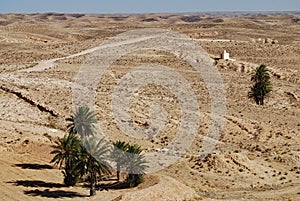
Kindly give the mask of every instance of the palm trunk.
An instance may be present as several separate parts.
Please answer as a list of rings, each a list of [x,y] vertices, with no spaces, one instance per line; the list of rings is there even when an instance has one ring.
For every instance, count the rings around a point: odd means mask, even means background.
[[[134,185],[134,174],[129,173],[128,178],[128,183],[129,187],[133,187]]]
[[[94,173],[95,172],[91,171],[90,176],[90,196],[92,196],[96,195],[95,185],[95,181],[93,180],[95,180]]]
[[[261,105],[264,105],[264,97],[262,97],[261,100]]]
[[[117,180],[120,181],[120,165],[121,164],[117,163]]]

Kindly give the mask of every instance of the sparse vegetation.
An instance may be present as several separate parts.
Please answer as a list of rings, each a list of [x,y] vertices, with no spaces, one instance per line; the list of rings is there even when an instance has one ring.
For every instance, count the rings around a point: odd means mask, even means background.
[[[63,168],[64,180],[65,185],[70,186],[74,186],[77,182],[85,180],[89,182],[90,190],[90,196],[96,195],[96,185],[99,177],[101,181],[102,176],[111,174],[111,167],[107,159],[112,158],[117,164],[117,180],[120,181],[120,173],[121,167],[125,167],[128,174],[126,181],[129,187],[134,187],[141,183],[143,179],[144,170],[147,166],[143,155],[141,155],[142,149],[138,144],[131,145],[123,141],[117,141],[113,143],[114,147],[113,148],[103,139],[97,140],[93,137],[95,133],[94,125],[96,122],[96,115],[88,107],[84,106],[78,108],[73,117],[66,119],[71,122],[68,126],[68,133],[62,138],[57,139],[56,144],[52,146],[55,149],[50,153],[55,155],[51,161],[51,162],[60,167],[58,168]],[[81,135],[81,141],[79,138]]]
[[[83,181],[86,176],[90,184],[90,194],[91,196],[95,195],[95,186],[97,182],[97,176],[101,177],[106,174],[111,174],[110,167],[106,160],[109,153],[109,148],[107,144],[102,140],[96,141],[91,139],[87,139],[82,142],[74,133],[65,135],[63,138],[59,138],[56,142],[56,145],[53,146],[54,150],[50,153],[55,155],[51,161],[51,162],[57,164],[61,168],[63,168],[64,180],[65,185],[70,186],[74,186],[78,181]]]
[[[223,14],[142,14],[136,15],[74,14],[57,14],[68,18],[58,21],[54,13],[16,14],[4,14],[0,16],[1,74],[1,98],[0,139],[1,161],[0,192],[2,200],[66,199],[124,200],[199,200],[203,199],[234,200],[261,198],[268,200],[298,200],[300,185],[300,154],[299,89],[300,79],[299,66],[300,36],[297,23],[291,20],[298,17],[289,13],[273,15],[257,13],[242,15],[236,12]],[[81,166],[89,159],[84,150],[79,151],[78,162],[83,161],[77,168],[77,180],[69,169],[68,178],[76,181],[75,186],[69,187],[64,184],[65,162],[55,164],[55,168],[49,163],[56,154],[50,154],[59,138],[68,137],[70,131],[65,132],[67,125],[65,118],[76,114],[72,112],[73,91],[72,87],[83,64],[90,61],[92,54],[72,56],[100,47],[112,38],[116,43],[115,36],[128,30],[148,27],[161,28],[181,33],[200,45],[214,60],[224,83],[215,83],[213,74],[207,81],[189,63],[188,57],[193,55],[180,55],[161,49],[138,50],[121,57],[103,72],[95,89],[95,106],[101,129],[107,138],[113,141],[108,145],[102,141],[100,150],[109,149],[102,157],[112,162],[109,168],[111,174],[97,171],[92,184],[97,195],[88,199],[91,174]],[[148,65],[157,64],[169,67],[184,77],[196,96],[200,111],[199,126],[195,139],[185,155],[173,150],[163,152],[173,143],[175,148],[181,148],[180,139],[176,140],[185,114],[181,109],[182,103],[177,100],[179,93],[174,93],[166,87],[145,86],[127,95],[131,96],[128,112],[133,121],[121,120],[124,124],[140,126],[150,132],[157,132],[152,138],[136,140],[122,131],[116,122],[112,102],[113,94],[123,79],[142,64]],[[158,157],[162,154],[184,158],[154,174],[143,176],[145,181],[134,188],[129,188],[126,162],[121,162],[118,170],[116,161],[112,155],[114,149],[113,142],[119,141],[129,144],[138,143],[148,153]],[[255,100],[248,98],[248,93],[254,82],[250,82],[251,74],[261,64],[265,64],[269,70],[270,78],[273,90],[264,100],[265,106],[256,105]],[[215,88],[223,84],[226,91],[226,112],[223,130],[217,141],[210,129],[215,123],[212,119],[213,101],[219,98],[209,93],[208,82]],[[151,111],[157,106],[163,108],[164,128],[152,130],[155,123]],[[206,140],[216,147],[206,162],[198,156]],[[226,61],[218,60],[219,54],[226,49],[237,61]],[[84,132],[80,135],[75,131],[72,132],[82,143],[90,140],[91,132]],[[185,40],[177,47],[174,38],[167,41],[179,50],[184,47]],[[193,15],[200,18],[199,22],[184,22],[181,18],[192,19]],[[146,41],[155,47],[157,38]],[[120,161],[124,160],[126,154],[122,151]],[[158,158],[160,162],[156,165],[164,165],[163,161]],[[50,62],[61,57],[68,58]],[[97,139],[92,143],[97,144],[101,139]],[[92,71],[93,75],[100,71]],[[199,52],[193,52],[199,56]]]

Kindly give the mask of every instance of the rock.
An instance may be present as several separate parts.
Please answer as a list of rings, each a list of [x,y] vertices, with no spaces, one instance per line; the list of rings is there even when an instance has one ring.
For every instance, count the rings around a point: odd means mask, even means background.
[[[286,93],[289,97],[291,102],[292,102],[296,101],[297,103],[298,99],[297,95],[291,92],[286,92]]]
[[[266,38],[265,41],[265,43],[270,44],[272,44],[273,40],[269,38]]]

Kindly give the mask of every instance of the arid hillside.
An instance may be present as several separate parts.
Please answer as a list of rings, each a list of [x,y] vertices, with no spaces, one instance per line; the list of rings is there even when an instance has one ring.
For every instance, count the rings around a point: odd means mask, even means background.
[[[142,184],[132,189],[109,189],[98,191],[94,200],[263,200],[300,200],[300,31],[300,14],[295,13],[267,13],[263,14],[249,13],[163,14],[123,15],[41,13],[33,14],[0,14],[0,21],[0,170],[0,194],[4,200],[49,200],[54,198],[61,199],[89,200],[87,188],[80,184],[70,188],[63,186],[63,176],[60,170],[49,163],[51,159],[51,146],[57,137],[61,137],[65,134],[67,125],[66,118],[73,114],[72,89],[82,66],[97,47],[101,47],[107,41],[126,31],[148,28],[159,28],[179,33],[193,40],[207,52],[221,76],[226,94],[226,113],[224,117],[224,128],[213,151],[203,159],[199,159],[199,152],[212,124],[211,115],[211,97],[205,82],[192,66],[175,55],[165,51],[151,49],[132,52],[117,59],[104,73],[96,88],[95,109],[102,130],[110,140],[123,140],[141,145],[144,153],[157,152],[172,143],[182,122],[182,112],[176,96],[165,87],[150,85],[143,86],[132,96],[130,104],[130,115],[135,126],[146,127],[151,123],[149,117],[149,102],[154,102],[164,108],[167,117],[165,126],[151,140],[137,139],[124,133],[117,125],[113,115],[112,95],[120,80],[139,66],[149,64],[167,66],[181,75],[189,83],[199,105],[201,115],[196,135],[189,149],[177,162],[158,172],[148,174]],[[262,107],[247,97],[251,84],[251,74],[261,63],[268,66],[271,78],[272,91]],[[225,50],[230,53],[231,60],[227,61],[220,59],[220,54]]]

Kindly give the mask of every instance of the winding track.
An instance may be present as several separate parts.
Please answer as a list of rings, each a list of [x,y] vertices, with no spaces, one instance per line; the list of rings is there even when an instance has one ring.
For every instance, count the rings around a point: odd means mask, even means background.
[[[16,73],[23,73],[36,72],[43,71],[50,68],[54,66],[56,61],[72,58],[92,53],[99,50],[114,47],[123,46],[121,45],[131,44],[143,41],[154,38],[157,38],[161,36],[161,34],[155,34],[157,35],[146,36],[118,42],[107,44],[103,44],[93,48],[85,50],[75,54],[64,57],[51,59],[40,62],[39,64],[33,67],[16,71]],[[0,85],[0,89],[8,93],[12,93],[22,99],[26,102],[32,105],[37,106],[40,111],[49,113],[53,116],[58,116],[59,114],[53,110],[45,107],[25,96],[19,91],[15,91],[7,87],[1,86]],[[14,75],[10,73],[4,73],[0,75],[0,81],[3,81],[5,83],[15,84],[20,83],[28,83],[28,79],[32,81],[32,78],[25,78],[18,75]],[[51,79],[47,80],[47,84],[49,80],[52,84],[67,86],[71,86],[74,84],[65,80],[57,79]],[[44,84],[45,80],[34,79],[36,83]]]
[[[121,46],[124,45],[131,44],[143,41],[154,38],[157,38],[161,36],[161,34],[155,34],[157,35],[147,36],[141,37],[123,41],[114,43],[107,44],[103,44],[93,48],[85,50],[75,54],[64,57],[51,59],[40,62],[39,64],[31,68],[19,70],[18,72],[28,72],[41,71],[45,70],[54,66],[54,62],[61,60],[72,58],[88,54],[92,53],[99,50],[108,48]]]

